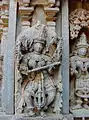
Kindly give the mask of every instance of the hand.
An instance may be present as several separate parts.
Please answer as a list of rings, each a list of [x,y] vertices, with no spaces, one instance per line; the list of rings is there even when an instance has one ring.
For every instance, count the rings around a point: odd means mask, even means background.
[[[54,71],[53,67],[50,67],[48,70],[49,74],[53,75],[53,69]]]

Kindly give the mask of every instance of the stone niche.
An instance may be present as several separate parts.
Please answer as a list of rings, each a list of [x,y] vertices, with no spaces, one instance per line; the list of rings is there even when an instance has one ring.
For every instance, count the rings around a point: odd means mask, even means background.
[[[16,61],[15,66],[16,70],[15,89],[15,112],[18,117],[20,115],[20,118],[19,117],[15,118],[15,119],[19,119],[22,118],[22,120],[33,119],[41,119],[45,120],[48,119],[55,120],[57,119],[64,120],[68,119],[62,115],[62,106],[63,108],[62,101],[62,94],[63,90],[62,87],[61,70],[60,70],[62,54],[62,38],[58,37],[55,31],[56,17],[56,15],[59,10],[60,1],[58,0],[35,0],[31,0],[26,3],[20,4],[19,11],[19,12],[21,16],[21,20],[26,23],[30,22],[31,26],[25,27],[24,28],[17,38],[16,43]],[[31,19],[27,19],[27,17],[29,18]],[[29,10],[30,12],[27,11]],[[23,18],[25,17],[26,19]]]
[[[89,27],[89,11],[88,11],[84,9],[80,8],[75,10],[70,13],[70,44],[70,112],[76,117],[89,117],[89,71],[88,67],[89,59]]]
[[[39,21],[38,23],[33,26],[34,27],[29,27],[28,29],[20,33],[20,34],[17,39],[16,48],[16,53],[17,59],[16,66],[18,71],[18,75],[16,83],[16,87],[17,86],[15,90],[16,96],[16,105],[15,107],[17,116],[19,114],[23,116],[23,120],[24,119],[28,120],[24,117],[32,117],[29,119],[40,119],[44,119],[48,118],[53,120],[56,119],[64,120],[66,119],[62,114],[61,110],[62,106],[62,86],[61,75],[59,70],[61,63],[62,40],[62,39],[57,37],[56,32],[54,31],[46,25],[42,24]],[[46,115],[46,118],[42,118],[45,117]]]

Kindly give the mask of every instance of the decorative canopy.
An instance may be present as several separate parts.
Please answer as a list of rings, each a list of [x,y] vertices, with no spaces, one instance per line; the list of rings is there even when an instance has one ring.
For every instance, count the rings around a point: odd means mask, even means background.
[[[71,13],[69,18],[70,24],[70,38],[72,39],[77,38],[79,33],[81,29],[85,27],[85,28],[89,28],[89,11],[88,11],[84,9],[77,9],[75,10]]]

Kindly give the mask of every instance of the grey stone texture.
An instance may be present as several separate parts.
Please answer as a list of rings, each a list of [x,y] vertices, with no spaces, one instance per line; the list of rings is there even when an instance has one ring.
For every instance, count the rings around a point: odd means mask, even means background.
[[[62,60],[62,74],[63,88],[63,112],[64,114],[68,114],[69,112],[69,46],[68,48],[69,44],[69,25],[68,16],[69,18],[68,13],[68,0],[62,0],[62,31],[63,45]]]
[[[8,114],[13,114],[14,112],[14,61],[15,45],[16,29],[16,5],[14,1],[15,0],[11,0],[9,6],[9,20],[8,35],[8,40],[6,42],[6,50],[4,54],[4,64],[3,69],[4,67],[3,72],[3,87],[4,85],[3,90],[3,107],[4,111]]]
[[[20,115],[20,116],[13,116],[11,120],[74,120],[72,119],[72,116],[69,115],[65,117],[63,115],[60,114],[60,115],[55,115],[55,116],[52,115],[52,116],[47,116],[47,117],[40,117],[39,115],[38,117],[25,117]],[[69,117],[68,117],[69,116]],[[68,119],[67,119],[68,118]]]

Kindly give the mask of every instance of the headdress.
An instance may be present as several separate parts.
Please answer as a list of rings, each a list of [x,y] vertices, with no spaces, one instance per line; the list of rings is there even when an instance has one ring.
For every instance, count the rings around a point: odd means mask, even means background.
[[[36,27],[36,30],[34,36],[34,43],[39,43],[37,42],[41,43],[46,44],[47,36],[47,27],[46,26],[39,23]]]
[[[85,34],[84,31],[81,35],[79,40],[76,46],[78,47],[76,48],[80,48],[83,47],[88,48],[89,46],[88,42],[87,44],[87,39]]]

